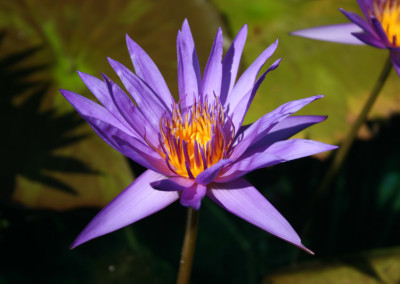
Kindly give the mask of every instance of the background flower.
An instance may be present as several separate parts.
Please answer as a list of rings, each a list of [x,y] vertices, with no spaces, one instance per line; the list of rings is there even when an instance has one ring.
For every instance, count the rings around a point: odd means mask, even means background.
[[[360,45],[367,44],[378,48],[389,49],[392,62],[398,74],[400,75],[400,0],[357,0],[363,14],[364,18],[354,13],[341,9],[340,10],[352,23],[340,24],[319,27],[291,32],[291,34],[308,38],[350,44]]]

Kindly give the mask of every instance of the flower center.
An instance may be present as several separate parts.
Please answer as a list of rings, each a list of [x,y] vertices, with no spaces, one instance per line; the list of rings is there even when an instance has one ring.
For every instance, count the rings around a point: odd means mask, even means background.
[[[376,17],[380,22],[389,40],[394,47],[400,47],[400,0],[387,0],[385,1],[374,1],[374,8]]]
[[[209,105],[206,98],[203,103],[196,102],[182,115],[179,107],[176,103],[173,107],[172,118],[164,116],[160,121],[160,144],[163,150],[158,152],[165,160],[171,170],[178,175],[190,178],[194,178],[200,173],[220,160],[227,157],[229,149],[234,137],[234,132],[232,123],[225,115],[221,105],[217,98],[214,104]]]

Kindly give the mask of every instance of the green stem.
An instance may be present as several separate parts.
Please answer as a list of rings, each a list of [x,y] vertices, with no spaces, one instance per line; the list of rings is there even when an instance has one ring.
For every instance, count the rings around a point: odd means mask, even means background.
[[[380,92],[389,75],[392,68],[392,63],[389,56],[376,83],[368,99],[365,103],[360,113],[347,136],[340,147],[335,154],[332,162],[320,184],[309,203],[307,207],[310,216],[304,226],[301,234],[302,238],[306,238],[313,224],[313,220],[312,216],[314,215],[315,208],[320,200],[324,197],[330,187],[332,182],[336,176],[344,161],[357,135],[360,128],[365,121],[367,116]],[[299,254],[297,251],[293,257],[294,262],[299,258]]]
[[[177,284],[189,284],[192,266],[197,234],[199,217],[199,211],[189,207],[188,209],[186,225],[185,234],[182,250],[180,264],[177,281]]]
[[[365,103],[356,121],[353,125],[348,134],[346,138],[340,146],[335,155],[333,161],[323,179],[317,191],[313,200],[316,202],[323,196],[330,186],[332,182],[336,176],[344,161],[358,133],[360,128],[365,121],[373,105],[389,75],[392,68],[392,63],[390,57],[389,57],[385,64],[379,77],[368,99]]]

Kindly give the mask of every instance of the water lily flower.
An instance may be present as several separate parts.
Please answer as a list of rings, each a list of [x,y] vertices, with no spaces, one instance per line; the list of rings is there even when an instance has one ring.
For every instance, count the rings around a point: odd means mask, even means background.
[[[352,23],[323,26],[292,32],[291,34],[308,38],[357,45],[362,45],[366,44],[375,47],[385,49],[389,49],[391,61],[400,77],[400,0],[357,0],[364,16],[364,18],[357,14],[341,9],[340,10]]]
[[[202,78],[194,42],[186,19],[177,37],[179,102],[175,102],[159,70],[146,52],[127,35],[126,41],[136,74],[115,60],[108,59],[132,99],[115,83],[103,74],[103,80],[81,72],[80,77],[97,99],[99,104],[71,91],[61,90],[64,96],[102,139],[119,152],[148,169],[97,214],[72,244],[72,248],[92,239],[129,225],[164,208],[179,199],[182,205],[199,210],[202,199],[206,196],[221,207],[256,226],[311,253],[302,243],[298,235],[285,219],[261,193],[242,177],[250,171],[330,150],[337,147],[315,141],[302,139],[287,139],[294,134],[309,126],[324,120],[326,116],[292,116],[297,110],[322,96],[315,96],[286,103],[247,126],[242,126],[243,119],[258,88],[268,72],[276,68],[281,60],[275,61],[257,80],[257,75],[266,61],[274,52],[277,46],[277,41],[264,50],[235,83],[241,56],[247,34],[247,25],[240,30],[223,59],[223,41],[221,28],[217,33]]]

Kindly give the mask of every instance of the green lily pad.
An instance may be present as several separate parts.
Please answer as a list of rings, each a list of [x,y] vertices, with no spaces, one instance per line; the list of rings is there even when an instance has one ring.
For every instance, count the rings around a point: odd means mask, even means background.
[[[373,251],[359,255],[354,255],[333,260],[321,261],[315,261],[298,265],[296,268],[283,270],[272,274],[266,277],[262,283],[280,283],[278,284],[293,283],[301,284],[304,283],[310,284],[319,283],[365,283],[369,284],[388,283],[398,283],[400,280],[399,270],[400,272],[400,248],[392,248]]]

